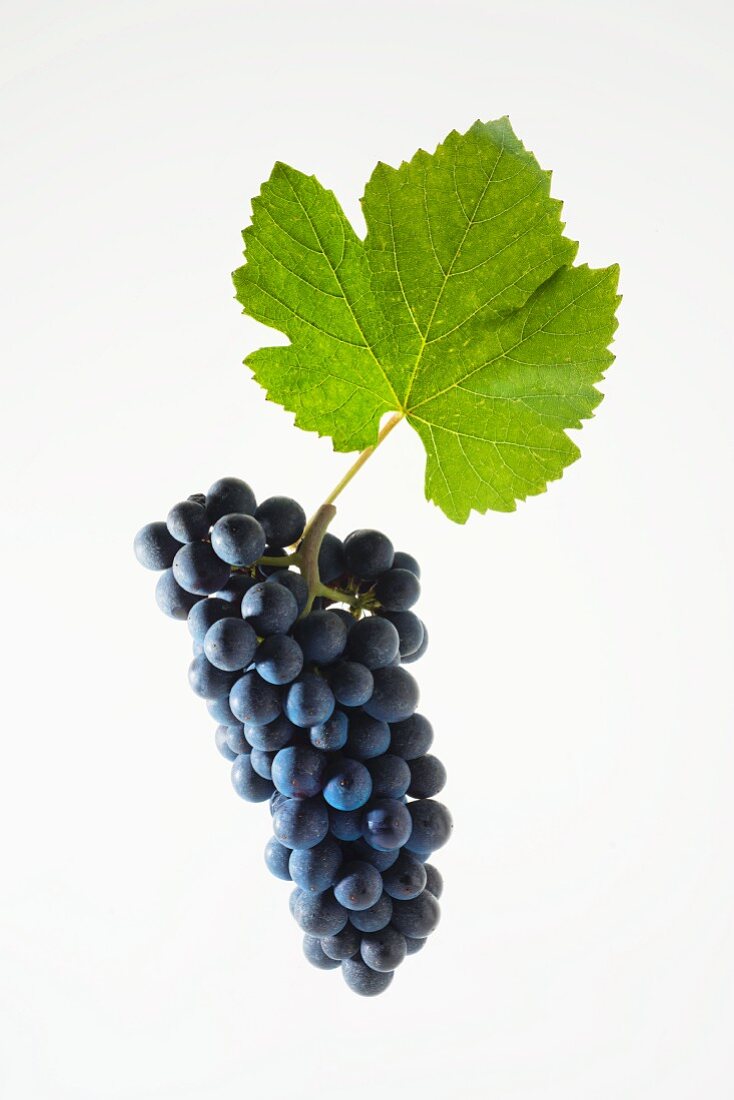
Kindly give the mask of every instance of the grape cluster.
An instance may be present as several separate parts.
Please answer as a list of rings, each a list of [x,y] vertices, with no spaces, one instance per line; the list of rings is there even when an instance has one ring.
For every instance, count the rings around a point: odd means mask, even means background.
[[[135,536],[135,553],[141,565],[161,572],[155,596],[161,610],[174,619],[186,619],[194,643],[188,681],[216,722],[216,747],[231,764],[233,789],[248,802],[269,802],[274,832],[265,849],[265,864],[276,877],[294,883],[290,910],[304,934],[305,957],[319,969],[340,969],[349,988],[365,996],[385,991],[403,958],[420,950],[439,922],[442,877],[427,859],[448,840],[452,825],[448,809],[434,798],[446,784],[445,768],[431,752],[432,724],[417,711],[418,686],[404,666],[421,657],[429,641],[424,624],[412,609],[420,595],[419,565],[409,553],[395,552],[388,537],[375,530],[357,530],[342,541],[329,532],[319,536],[316,586],[301,572],[309,539],[305,513],[295,500],[277,495],[258,504],[250,487],[239,479],[227,478],[173,506],[165,522],[150,523]]]

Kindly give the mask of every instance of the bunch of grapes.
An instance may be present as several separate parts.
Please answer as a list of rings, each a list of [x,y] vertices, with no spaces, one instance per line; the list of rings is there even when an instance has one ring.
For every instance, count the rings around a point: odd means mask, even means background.
[[[424,624],[412,609],[420,594],[419,565],[409,553],[395,552],[389,538],[375,530],[357,530],[343,540],[306,522],[304,510],[291,497],[269,497],[258,506],[251,488],[239,479],[227,478],[173,506],[165,522],[147,524],[135,538],[136,557],[143,566],[162,572],[156,587],[156,603],[171,618],[186,619],[194,643],[188,681],[217,724],[215,742],[221,754],[232,763],[232,785],[245,801],[269,802],[274,832],[265,849],[265,862],[275,877],[295,883],[290,908],[304,935],[304,955],[318,969],[340,969],[349,987],[362,996],[384,992],[405,956],[419,951],[438,924],[442,877],[427,859],[448,840],[452,825],[448,809],[434,798],[446,784],[445,768],[430,751],[434,731],[417,709],[419,688],[405,667],[423,655],[428,639]]]

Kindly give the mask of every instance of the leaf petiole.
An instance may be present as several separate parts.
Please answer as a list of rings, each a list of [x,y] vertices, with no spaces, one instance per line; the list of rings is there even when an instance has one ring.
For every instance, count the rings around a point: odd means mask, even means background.
[[[328,505],[333,503],[379,446],[396,425],[404,418],[404,412],[394,413],[381,429],[375,444],[363,450],[344,476],[327,497],[323,504]]]

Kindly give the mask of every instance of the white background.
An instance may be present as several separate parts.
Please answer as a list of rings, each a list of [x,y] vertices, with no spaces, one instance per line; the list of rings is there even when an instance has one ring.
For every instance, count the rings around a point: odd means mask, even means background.
[[[729,5],[712,3],[275,2],[2,2],[1,86],[3,672],[0,790],[0,1094],[8,1100],[226,1100],[244,1097],[485,1098],[507,1100],[724,1100],[731,1096],[734,946],[732,687],[731,36]],[[443,923],[427,950],[407,962],[385,997],[356,999],[338,976],[309,968],[287,908],[288,887],[267,875],[261,853],[270,826],[266,807],[240,803],[212,743],[212,722],[187,687],[188,631],[156,611],[152,577],[134,563],[130,543],[136,528],[225,473],[245,476],[261,496],[285,491],[313,509],[349,464],[265,399],[239,362],[272,335],[240,314],[230,283],[251,198],[278,158],[319,176],[361,227],[358,197],[377,158],[395,164],[460,127],[505,113],[554,178],[582,262],[622,264],[621,323],[603,405],[578,438],[584,455],[549,492],[508,515],[487,514],[457,528],[423,500],[420,443],[406,426],[395,432],[344,496],[335,530],[377,525],[421,559],[432,650],[417,670],[451,780],[445,794],[456,821],[453,843],[436,858],[446,877]]]

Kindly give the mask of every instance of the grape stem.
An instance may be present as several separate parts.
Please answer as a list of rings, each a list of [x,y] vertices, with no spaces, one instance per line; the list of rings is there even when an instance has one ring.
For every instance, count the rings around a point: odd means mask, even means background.
[[[318,567],[319,552],[324,535],[328,526],[336,514],[336,509],[332,503],[324,502],[310,520],[298,549],[298,562],[301,572],[308,584],[308,598],[301,617],[305,617],[310,612],[315,598],[320,594],[321,584]]]
[[[404,413],[394,413],[381,429],[378,435],[376,443],[363,450],[344,476],[324,501],[324,505],[331,505],[387,436],[404,417]]]
[[[284,556],[263,556],[258,563],[267,566],[287,568],[292,565],[298,567],[308,584],[308,598],[300,617],[305,617],[311,610],[315,599],[322,595],[362,611],[366,605],[359,596],[326,586],[321,581],[318,568],[319,552],[327,529],[337,512],[333,503],[391,431],[405,417],[403,412],[393,414],[380,430],[375,444],[363,450],[344,476],[317,510],[306,525],[302,539],[294,552]]]

